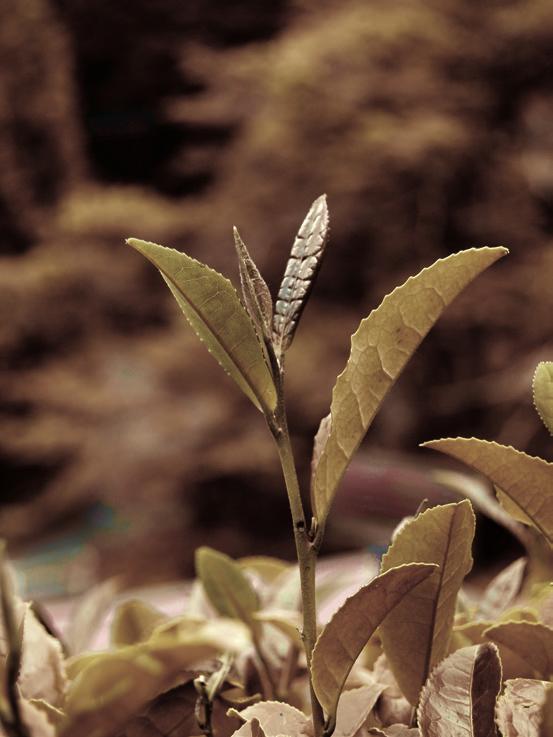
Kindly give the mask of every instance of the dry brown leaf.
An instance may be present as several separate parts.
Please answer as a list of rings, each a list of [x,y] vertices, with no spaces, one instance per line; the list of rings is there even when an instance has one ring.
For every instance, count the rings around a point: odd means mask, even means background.
[[[496,700],[501,688],[501,665],[497,648],[489,643],[461,649],[450,655],[434,669],[422,691],[418,711],[418,722],[422,737],[495,737],[497,733],[494,717]]]
[[[465,577],[472,567],[471,551],[475,522],[471,504],[467,499],[462,502],[431,508],[414,518],[399,532],[382,561],[383,570],[411,561],[437,564],[439,568],[422,584],[411,591],[386,619],[380,630],[383,648],[401,690],[412,705],[417,705],[420,691],[433,667],[447,655],[455,614],[456,598]]]

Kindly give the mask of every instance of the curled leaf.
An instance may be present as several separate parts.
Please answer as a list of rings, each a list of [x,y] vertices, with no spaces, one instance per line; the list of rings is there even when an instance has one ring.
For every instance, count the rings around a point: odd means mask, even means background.
[[[311,666],[313,687],[320,703],[325,710],[330,724],[335,719],[339,699],[346,679],[352,667],[363,648],[375,631],[406,594],[435,572],[436,566],[416,563],[412,563],[388,570],[375,578],[346,601],[324,628],[317,640],[313,653]]]
[[[252,616],[259,608],[258,596],[250,582],[241,569],[240,564],[224,554],[206,546],[198,548],[195,558],[197,574],[211,603],[222,616],[240,619],[249,625],[253,622]]]
[[[497,487],[498,499],[509,514],[518,521],[533,526],[553,545],[553,465],[538,457],[530,456],[509,446],[505,446],[494,442],[470,438],[449,438],[430,441],[422,444],[458,459],[484,475]]]
[[[247,311],[257,327],[261,335],[268,340],[270,340],[273,311],[272,299],[268,287],[235,227],[233,231],[235,245],[238,257],[242,294]]]
[[[234,288],[228,279],[212,269],[181,252],[152,243],[131,238],[126,242],[141,253],[157,267],[191,326],[219,363],[257,407],[267,413],[274,411],[277,401],[275,385],[260,342],[251,319],[242,305]]]
[[[501,664],[496,647],[489,643],[461,649],[452,654],[435,667],[422,691],[418,711],[418,722],[422,737],[496,737],[495,712],[496,700],[501,688]]]
[[[326,243],[329,221],[326,195],[322,195],[314,201],[296,236],[278,293],[273,321],[273,342],[276,355],[281,356],[291,344],[300,318],[314,283],[321,261]]]
[[[461,252],[440,260],[409,279],[385,298],[379,307],[363,320],[351,340],[351,352],[345,369],[338,377],[332,394],[330,430],[315,471],[312,489],[312,505],[320,525],[324,524],[337,487],[348,465],[384,399],[412,355],[447,306],[477,275],[507,252],[504,248],[481,248]]]
[[[537,677],[547,679],[553,675],[553,629],[541,623],[524,621],[517,622],[511,621],[494,626],[486,630],[485,634],[487,638],[500,645],[507,648],[513,652],[533,669]]]
[[[534,403],[537,411],[544,424],[551,434],[553,434],[553,362],[540,362],[537,367],[533,379],[533,393]]]
[[[465,577],[472,567],[471,549],[475,526],[475,519],[470,502],[464,499],[462,502],[439,506],[427,510],[411,520],[399,531],[382,561],[383,571],[410,561],[435,564],[440,567],[419,586],[406,595],[382,625],[380,631],[384,651],[400,688],[411,704],[417,705],[420,691],[433,667],[447,655],[455,614],[456,598]]]
[[[496,721],[503,737],[541,737],[539,733],[542,709],[552,684],[538,680],[522,678],[506,680],[504,693],[498,699],[496,711]]]

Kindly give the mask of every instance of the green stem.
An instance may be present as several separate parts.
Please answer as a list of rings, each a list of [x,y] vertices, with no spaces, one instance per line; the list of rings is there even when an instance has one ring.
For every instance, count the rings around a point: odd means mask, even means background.
[[[272,429],[277,446],[286,486],[292,518],[297,557],[299,566],[303,615],[303,639],[309,673],[311,702],[312,706],[314,731],[315,737],[320,737],[323,731],[324,721],[322,709],[313,690],[311,674],[311,662],[313,649],[317,638],[315,588],[315,578],[317,551],[309,537],[299,486],[295,464],[284,409],[279,412],[277,427]]]

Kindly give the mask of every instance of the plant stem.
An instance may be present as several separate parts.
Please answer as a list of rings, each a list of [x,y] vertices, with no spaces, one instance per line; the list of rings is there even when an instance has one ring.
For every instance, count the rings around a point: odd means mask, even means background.
[[[315,576],[317,552],[309,537],[301,497],[295,464],[286,419],[285,411],[282,409],[279,413],[277,430],[273,432],[277,446],[286,486],[292,517],[294,534],[300,577],[303,617],[303,631],[302,635],[306,655],[309,674],[313,724],[315,737],[320,737],[323,731],[324,721],[322,709],[313,690],[311,675],[311,658],[317,635],[315,589]]]

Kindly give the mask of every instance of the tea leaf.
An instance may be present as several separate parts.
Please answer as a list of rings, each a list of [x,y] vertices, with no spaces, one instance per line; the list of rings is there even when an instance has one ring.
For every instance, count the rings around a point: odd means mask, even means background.
[[[482,644],[458,650],[436,666],[422,690],[418,712],[418,722],[422,737],[494,737],[498,734],[494,720],[496,700],[501,688],[501,664],[496,647],[490,644]]]
[[[483,618],[494,619],[499,616],[514,603],[521,590],[527,566],[527,559],[523,557],[514,561],[493,578],[484,591],[480,600],[479,607],[479,613]]]
[[[313,687],[319,701],[326,712],[330,723],[335,719],[338,701],[346,679],[352,667],[363,648],[375,631],[403,598],[407,594],[435,571],[436,566],[414,563],[391,569],[378,576],[347,600],[335,614],[319,635],[313,653],[311,666]]]
[[[312,505],[320,525],[324,524],[335,493],[343,474],[384,399],[412,355],[447,306],[480,272],[508,252],[502,248],[481,248],[461,252],[440,260],[409,279],[385,298],[379,307],[363,320],[351,340],[351,353],[344,371],[338,377],[332,394],[330,431],[315,471],[312,489]]]
[[[258,721],[266,737],[277,737],[282,734],[291,737],[300,737],[306,725],[307,718],[305,714],[287,703],[272,701],[263,701],[248,707],[238,713],[231,710],[232,715],[244,720],[246,724],[254,720]],[[248,735],[251,733],[244,726],[233,735]]]
[[[71,622],[66,633],[65,638],[70,652],[74,654],[83,651],[92,641],[111,607],[115,596],[120,588],[117,578],[110,578],[93,587],[80,599],[76,608],[72,615]]]
[[[541,532],[550,544],[553,544],[553,465],[538,457],[530,456],[509,446],[505,446],[494,442],[470,438],[450,438],[430,441],[421,445],[440,451],[460,460],[486,476],[497,488],[498,499],[509,514],[516,520],[533,526]]]
[[[301,617],[298,611],[282,610],[265,609],[254,613],[253,618],[258,622],[270,625],[282,633],[301,651],[303,644],[300,628],[301,628]]]
[[[464,499],[462,502],[435,507],[427,510],[406,524],[398,533],[382,561],[382,571],[411,561],[436,564],[440,567],[419,586],[407,595],[387,618],[380,629],[383,648],[399,686],[410,703],[416,706],[420,691],[433,667],[446,656],[453,625],[457,595],[465,577],[472,567],[471,549],[475,526],[475,519],[470,502]]]
[[[503,737],[540,737],[539,733],[542,707],[551,688],[551,684],[543,681],[523,678],[519,678],[505,681],[505,691],[497,700],[496,717],[497,724]]]
[[[368,734],[375,737],[420,737],[420,732],[418,728],[411,728],[404,724],[396,724],[381,728],[373,728],[369,729]]]
[[[235,245],[238,257],[242,294],[247,311],[263,337],[269,340],[271,336],[271,332],[273,313],[273,305],[271,295],[268,287],[235,227],[233,230]]]
[[[539,737],[551,737],[553,734],[553,687],[550,683],[546,693],[545,703],[543,705],[540,717],[540,728]]]
[[[249,625],[253,623],[252,615],[259,609],[258,596],[238,563],[226,555],[203,545],[198,549],[195,557],[197,574],[203,584],[206,594],[214,608],[223,616],[240,619]]]
[[[342,695],[338,706],[335,729],[333,733],[333,737],[354,737],[364,725],[375,706],[377,701],[385,688],[384,684],[373,683],[361,687],[346,691]]]
[[[553,629],[543,624],[535,622],[519,621],[521,622],[508,622],[486,629],[485,636],[496,643],[506,647],[527,663],[536,673],[537,677],[550,678],[553,674]]]
[[[191,326],[219,363],[257,407],[266,413],[276,408],[277,396],[272,375],[265,358],[264,350],[257,336],[253,323],[241,303],[230,281],[214,270],[181,252],[152,243],[131,238],[126,242],[141,253],[157,267]]]
[[[260,555],[258,556],[248,556],[238,559],[237,562],[243,570],[252,572],[261,578],[265,583],[269,585],[275,582],[280,575],[291,568],[291,564],[278,558]]]
[[[326,195],[322,195],[314,201],[296,236],[278,293],[273,321],[273,342],[276,354],[279,358],[289,347],[293,339],[300,318],[314,283],[321,261],[326,243],[329,221]]]
[[[537,367],[533,379],[533,393],[534,403],[537,411],[544,424],[551,434],[553,434],[553,362],[540,362]]]
[[[111,627],[111,642],[118,647],[135,644],[146,640],[150,637],[157,626],[168,619],[166,615],[140,600],[132,599],[124,602],[118,606],[115,612]]]

